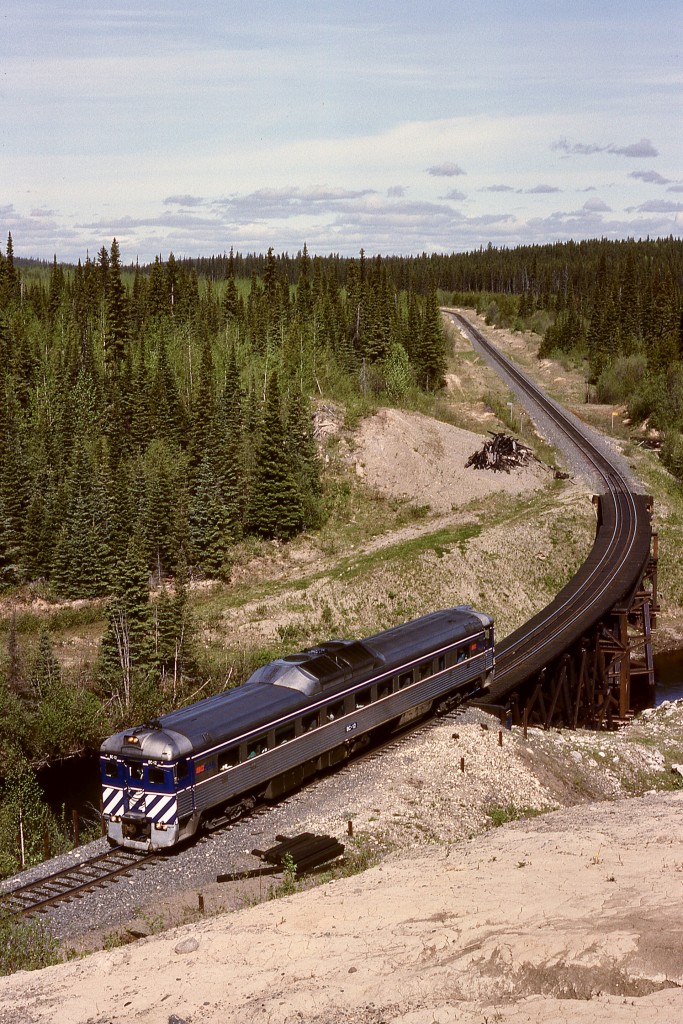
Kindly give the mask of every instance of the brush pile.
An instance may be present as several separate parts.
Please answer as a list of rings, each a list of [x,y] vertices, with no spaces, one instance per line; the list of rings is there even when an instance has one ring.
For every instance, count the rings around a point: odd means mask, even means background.
[[[492,439],[485,441],[481,449],[474,452],[467,461],[465,466],[509,473],[511,469],[525,466],[535,457],[530,449],[519,441],[504,433],[490,433]]]

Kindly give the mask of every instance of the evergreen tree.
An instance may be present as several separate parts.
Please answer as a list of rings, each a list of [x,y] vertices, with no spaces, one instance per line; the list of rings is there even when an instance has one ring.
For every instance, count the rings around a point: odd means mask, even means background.
[[[111,372],[115,373],[119,372],[127,354],[128,334],[128,313],[126,293],[121,278],[120,250],[115,237],[111,245],[108,271],[106,301],[107,335],[107,347],[106,351]]]
[[[294,387],[288,410],[286,436],[288,447],[288,460],[299,493],[302,515],[302,528],[307,529],[317,529],[322,523],[322,500],[321,465],[314,436],[313,423],[308,400],[298,387]]]
[[[251,529],[260,536],[286,538],[291,537],[304,527],[304,515],[300,494],[288,457],[288,446],[282,421],[280,395],[277,375],[272,373],[267,386],[261,433],[256,451],[254,473],[250,496],[249,512],[248,516]]]
[[[194,671],[195,645],[194,625],[189,602],[189,580],[188,569],[184,554],[180,554],[172,594],[164,586],[155,605],[155,653],[157,665],[163,686],[170,682],[172,688],[171,699],[174,707],[178,698],[178,690],[184,678]]]
[[[136,539],[132,538],[125,559],[119,562],[114,571],[107,615],[107,628],[101,643],[100,666],[102,679],[118,706],[122,717],[127,717],[133,707],[144,709],[150,704],[150,676],[153,663],[153,648],[151,634],[151,609],[149,601],[149,574]]]
[[[223,502],[218,482],[214,473],[212,454],[206,451],[201,461],[198,473],[196,489],[191,502],[190,513],[190,520],[193,556],[193,565],[197,570],[211,576],[224,574],[228,543],[230,539],[230,525],[226,509]]]
[[[415,372],[418,383],[426,390],[434,391],[444,386],[446,365],[444,339],[436,290],[433,285],[425,302],[418,344],[414,357]]]

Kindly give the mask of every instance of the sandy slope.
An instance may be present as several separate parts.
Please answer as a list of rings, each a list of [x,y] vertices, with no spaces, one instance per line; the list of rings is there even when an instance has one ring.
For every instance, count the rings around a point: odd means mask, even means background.
[[[500,1021],[673,1022],[683,1019],[683,793],[567,808],[529,822],[511,824],[461,845],[438,847],[308,892],[176,930],[156,938],[33,974],[19,974],[0,982],[0,1021],[20,1022],[165,1024],[174,1015],[191,1024],[327,1022],[401,1022],[405,1024]]]

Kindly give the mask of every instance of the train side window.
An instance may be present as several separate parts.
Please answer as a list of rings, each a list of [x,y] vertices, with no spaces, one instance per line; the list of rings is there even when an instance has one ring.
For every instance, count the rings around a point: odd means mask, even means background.
[[[111,778],[117,778],[119,773],[118,768],[118,762],[114,760],[110,760],[105,763],[105,773],[106,777]]]
[[[405,673],[399,677],[399,688],[402,688],[413,683],[413,671]]]
[[[446,661],[445,656],[441,655],[438,660],[438,671],[440,672],[445,670],[446,665]]]
[[[275,732],[275,746],[289,742],[295,738],[295,727],[293,723],[282,727]]]
[[[326,710],[326,716],[329,722],[345,715],[344,714],[344,701],[342,700],[328,706]]]
[[[155,785],[162,785],[165,781],[165,773],[161,768],[151,765],[148,768],[148,783]]]
[[[236,766],[239,764],[239,747],[233,747],[219,753],[217,759],[217,766],[219,771],[223,771]]]
[[[247,759],[252,758],[265,752],[268,750],[267,740],[267,736],[262,736],[250,741],[247,745]]]
[[[187,760],[183,759],[177,763],[176,770],[176,777],[179,782],[187,778],[189,774],[189,768]]]
[[[306,733],[317,728],[319,724],[319,719],[318,714],[316,711],[315,713],[304,715],[301,721],[303,733]]]
[[[420,666],[420,679],[424,679],[432,675],[432,663],[433,662],[429,661]]]
[[[392,680],[387,680],[377,685],[377,694],[379,700],[390,695],[393,689]]]
[[[129,770],[130,778],[138,781],[142,781],[143,777],[143,767],[141,763],[129,763]]]
[[[457,653],[457,663],[460,663],[466,660],[467,656],[467,649],[464,647],[459,647]]]
[[[355,707],[357,710],[365,707],[371,703],[372,699],[372,692],[370,687],[355,693]]]

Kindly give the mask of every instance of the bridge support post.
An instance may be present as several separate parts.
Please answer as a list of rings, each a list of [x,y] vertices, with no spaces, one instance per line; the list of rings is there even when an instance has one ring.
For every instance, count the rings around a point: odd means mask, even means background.
[[[600,729],[613,728],[627,720],[637,704],[645,705],[655,684],[652,650],[652,633],[659,608],[657,600],[657,535],[653,534],[650,559],[635,591],[617,605],[583,637],[560,657],[528,681],[516,695],[525,722],[545,728],[558,727]]]

